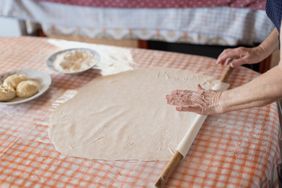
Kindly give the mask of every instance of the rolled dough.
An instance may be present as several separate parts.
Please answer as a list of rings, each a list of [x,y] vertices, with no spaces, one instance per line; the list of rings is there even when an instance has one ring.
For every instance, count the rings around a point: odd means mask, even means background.
[[[196,114],[188,112],[177,112],[174,107],[167,104],[165,96],[175,89],[183,89],[196,90],[198,84],[210,81],[210,77],[199,75],[186,71],[174,69],[156,68],[154,69],[143,69],[125,72],[110,76],[101,77],[97,78],[79,90],[77,95],[65,103],[59,106],[53,113],[50,118],[49,136],[51,141],[55,146],[56,150],[67,156],[83,157],[83,158],[107,160],[141,160],[145,161],[164,160],[169,160],[172,154],[171,151],[175,149],[177,145],[191,125]]]

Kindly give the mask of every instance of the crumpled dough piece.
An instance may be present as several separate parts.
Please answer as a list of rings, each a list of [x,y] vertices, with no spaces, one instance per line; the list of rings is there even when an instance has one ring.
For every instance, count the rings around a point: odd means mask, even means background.
[[[16,97],[16,93],[14,89],[10,86],[8,86],[0,85],[0,101],[9,101]]]
[[[15,89],[16,89],[18,84],[23,81],[26,80],[28,80],[28,77],[22,74],[14,74],[9,76],[4,80],[3,84],[5,87],[9,86]]]
[[[16,90],[16,94],[18,97],[25,98],[30,97],[36,94],[39,90],[39,83],[37,81],[31,80],[25,80],[27,81],[23,81],[18,84]]]

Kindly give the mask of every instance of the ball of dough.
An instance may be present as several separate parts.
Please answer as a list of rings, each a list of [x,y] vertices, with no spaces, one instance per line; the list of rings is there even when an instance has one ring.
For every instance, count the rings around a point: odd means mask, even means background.
[[[14,88],[15,90],[17,86],[20,82],[21,82],[28,79],[28,77],[22,74],[14,74],[9,76],[4,80],[3,84],[5,87],[9,86]]]
[[[0,101],[9,101],[16,97],[16,93],[14,89],[12,87],[8,86],[0,85]]]
[[[25,80],[27,81],[23,81],[18,84],[16,90],[16,95],[19,97],[25,98],[30,97],[37,93],[39,90],[39,83],[33,80]]]

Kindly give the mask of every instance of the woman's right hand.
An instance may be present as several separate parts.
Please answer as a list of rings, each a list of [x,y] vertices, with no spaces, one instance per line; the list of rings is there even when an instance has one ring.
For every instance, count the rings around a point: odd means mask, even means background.
[[[227,49],[222,52],[219,56],[216,62],[218,64],[230,65],[232,67],[237,67],[244,64],[253,64],[258,63],[264,59],[265,57],[265,51],[262,47],[258,46],[259,47],[249,48],[242,47],[231,49]]]

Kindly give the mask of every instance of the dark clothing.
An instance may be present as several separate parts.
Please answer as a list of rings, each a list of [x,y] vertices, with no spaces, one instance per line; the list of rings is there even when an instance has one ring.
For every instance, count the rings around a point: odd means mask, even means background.
[[[275,26],[278,30],[279,32],[280,30],[281,23],[282,19],[282,0],[267,0],[266,5],[266,12],[268,16],[271,20]]]

